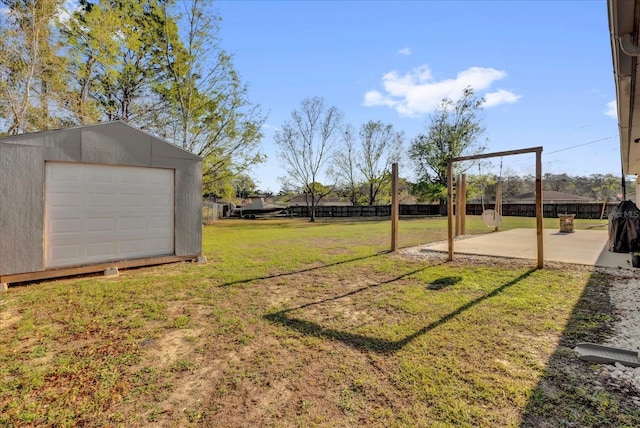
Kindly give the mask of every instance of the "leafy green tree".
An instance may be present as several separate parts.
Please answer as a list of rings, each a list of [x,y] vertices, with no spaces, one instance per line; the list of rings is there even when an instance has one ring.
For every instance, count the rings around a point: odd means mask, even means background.
[[[117,78],[121,64],[122,34],[118,37],[114,37],[114,29],[121,27],[121,15],[109,6],[106,2],[96,3],[85,0],[80,0],[78,8],[62,27],[61,31],[68,49],[69,65],[68,64],[69,88],[68,98],[76,123],[82,124],[91,123],[109,119],[114,116],[115,106],[105,106],[105,99],[116,98],[104,92]]]
[[[597,201],[608,202],[617,192],[621,192],[621,182],[620,178],[609,174],[604,175],[598,174],[593,174],[592,177],[594,182],[592,190]]]
[[[328,196],[332,193],[335,186],[328,186],[318,182],[313,182],[307,187],[308,191],[307,193],[310,200],[316,199],[316,206],[324,197]]]
[[[94,1],[80,0],[80,7],[73,15],[64,31],[69,49],[73,87],[71,104],[80,123],[119,119],[133,124],[203,157],[203,180],[207,192],[217,193],[229,191],[233,177],[244,172],[254,164],[264,162],[265,157],[259,150],[265,117],[259,107],[248,102],[248,89],[242,82],[233,65],[231,56],[220,47],[218,38],[220,18],[212,11],[210,3],[202,0],[186,0],[176,7],[171,0],[98,0]],[[179,30],[178,22],[186,25]]]
[[[515,171],[508,169],[503,175],[502,181],[503,185],[502,188],[502,199],[503,203],[514,202],[521,195],[527,193],[531,193],[535,191],[535,177],[532,175],[528,175],[524,177],[520,177]]]
[[[162,41],[167,38],[170,30],[178,31],[173,18],[164,14],[165,7],[168,0],[99,0],[95,1],[81,0],[78,9],[71,18],[64,33],[71,48],[72,69],[78,72],[69,76],[74,79],[75,99],[79,119],[121,120],[146,128],[163,106],[155,91],[162,74]],[[92,103],[87,103],[90,96]]]
[[[252,178],[245,174],[241,174],[233,178],[232,182],[235,192],[235,196],[246,199],[250,195],[256,193],[257,186]]]
[[[473,200],[478,200],[482,202],[487,203],[491,201],[495,201],[496,195],[495,186],[499,178],[494,174],[483,174],[481,175],[467,175],[466,180],[466,184],[467,192],[466,196],[468,201]]]
[[[567,174],[563,173],[561,174],[545,173],[543,177],[544,190],[549,190],[561,192],[567,192],[571,193],[572,187],[574,187],[572,182],[570,178]]]
[[[479,116],[485,100],[477,97],[470,86],[463,90],[462,96],[456,101],[445,98],[432,115],[427,133],[418,135],[412,141],[409,153],[414,162],[418,178],[414,191],[419,199],[432,198],[437,197],[440,202],[442,214],[446,214],[446,197],[447,175],[447,162],[448,158],[480,154],[486,150],[486,141],[478,141],[485,131]],[[463,172],[458,165],[455,170],[455,175]]]
[[[220,19],[211,8],[209,2],[202,0],[191,0],[180,18],[187,25],[182,40],[175,26],[176,20],[169,19],[169,8],[164,4],[166,32],[162,48],[162,83],[156,88],[166,108],[157,120],[158,132],[175,144],[206,159],[203,175],[210,182],[224,182],[247,171],[251,166],[264,162],[267,157],[258,150],[263,136],[262,127],[266,119],[259,105],[254,105],[248,101],[248,88],[242,82],[232,63],[232,57],[220,47],[218,36]]]
[[[315,214],[320,198],[326,195],[326,186],[319,186],[319,178],[326,170],[326,164],[333,156],[342,123],[342,113],[334,106],[327,107],[322,98],[318,97],[303,99],[298,110],[293,110],[291,114],[291,120],[285,122],[275,134],[274,139],[279,148],[279,155],[285,165],[288,175],[284,180],[294,186],[299,186],[304,193],[308,195],[307,202],[309,209],[311,222],[315,222]]]
[[[433,183],[428,181],[419,181],[421,182],[412,183],[411,188],[411,194],[415,196],[418,203],[424,203],[436,201],[446,200],[447,196],[447,187],[437,183]]]
[[[5,130],[0,132],[12,135],[49,129],[60,127],[64,122],[64,95],[66,91],[66,85],[64,73],[66,59],[61,53],[62,48],[57,29],[62,0],[1,0],[0,4],[4,9],[0,16],[0,126]]]
[[[415,199],[411,193],[412,183],[405,178],[399,176],[398,181],[398,188],[399,204],[405,204],[414,203]],[[391,192],[388,193],[391,195]]]

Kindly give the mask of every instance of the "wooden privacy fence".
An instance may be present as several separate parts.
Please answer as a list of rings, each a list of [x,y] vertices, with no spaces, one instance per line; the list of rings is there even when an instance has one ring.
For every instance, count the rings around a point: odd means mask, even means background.
[[[391,215],[391,205],[381,205],[379,206],[318,206],[316,213],[316,217],[386,217]],[[576,214],[575,218],[586,219],[599,219],[602,213],[603,203],[558,203],[556,204],[543,204],[543,216],[547,218],[554,218],[561,214]],[[440,206],[437,204],[399,204],[399,216],[440,216]],[[502,216],[536,217],[536,203],[528,204],[502,203]],[[289,208],[289,215],[293,217],[309,217],[309,211],[307,206],[294,206]],[[483,211],[482,204],[473,203],[466,206],[466,215],[480,215]],[[609,203],[605,205],[604,219],[617,207],[619,203]],[[484,204],[484,209],[494,209],[494,204]]]
[[[378,206],[318,206],[316,210],[316,217],[383,217],[391,215],[391,205],[380,205]],[[297,217],[309,217],[309,210],[307,206],[293,206],[288,208],[290,216]]]
[[[543,204],[543,217],[548,218],[554,218],[561,214],[576,214],[575,218],[586,219],[599,219],[602,213],[603,207],[603,203],[554,203],[552,204]],[[526,204],[504,203],[501,206],[503,216],[535,217],[535,204]],[[483,212],[481,204],[467,204],[466,211],[467,215],[479,215]],[[618,203],[608,203],[605,207],[603,219],[618,206]],[[493,204],[485,204],[485,209],[495,209]]]

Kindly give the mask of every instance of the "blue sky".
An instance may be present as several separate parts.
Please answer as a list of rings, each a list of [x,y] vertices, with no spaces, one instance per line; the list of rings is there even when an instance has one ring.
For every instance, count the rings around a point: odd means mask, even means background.
[[[268,155],[268,162],[249,172],[261,189],[276,192],[281,188],[277,177],[284,175],[284,166],[278,158],[273,135],[307,97],[320,96],[343,112],[347,123],[357,128],[368,120],[379,120],[405,132],[405,146],[428,126],[430,113],[443,97],[457,98],[465,86],[470,85],[488,101],[481,116],[486,130],[489,152],[543,146],[543,172],[582,175],[620,173],[619,140],[613,102],[615,96],[606,1],[240,1],[220,0],[215,5],[221,19],[221,46],[233,55],[235,67],[249,87],[249,100],[260,105],[269,116],[265,126],[262,151]],[[534,174],[534,155],[521,155],[503,158],[503,168],[519,174]],[[413,178],[412,164],[407,158],[400,168],[400,176]],[[492,169],[497,174],[500,159],[494,159]]]

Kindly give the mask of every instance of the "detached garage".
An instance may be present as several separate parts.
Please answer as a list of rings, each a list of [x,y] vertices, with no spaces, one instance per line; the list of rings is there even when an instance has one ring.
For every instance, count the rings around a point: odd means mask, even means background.
[[[130,267],[193,259],[201,255],[201,161],[199,157],[121,122],[112,122],[101,124],[0,138],[0,284],[99,271],[111,267]]]

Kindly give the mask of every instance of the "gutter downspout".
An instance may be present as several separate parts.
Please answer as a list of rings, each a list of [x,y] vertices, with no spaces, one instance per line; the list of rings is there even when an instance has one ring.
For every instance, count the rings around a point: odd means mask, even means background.
[[[633,40],[632,33],[628,33],[618,37],[618,40],[620,49],[625,55],[636,58],[640,56],[640,46],[634,43]],[[628,134],[626,137],[627,143],[626,152],[627,165],[629,168],[630,162],[629,158],[631,149],[631,124],[634,99],[635,87],[635,81],[630,74],[631,82],[631,90],[629,95],[630,105],[630,113],[629,122],[627,130]],[[624,181],[625,173],[624,162],[623,160],[622,171],[622,177]],[[640,194],[636,193],[636,203],[640,202]],[[619,76],[616,72],[617,84],[623,76]],[[633,71],[631,74],[635,73],[635,60],[634,62]],[[640,182],[640,176],[638,176],[636,180]],[[619,123],[620,132],[622,128]]]
[[[619,42],[621,50],[627,55],[636,57],[640,55],[640,46],[633,43],[632,39],[632,35],[630,34],[626,34],[619,38]]]

